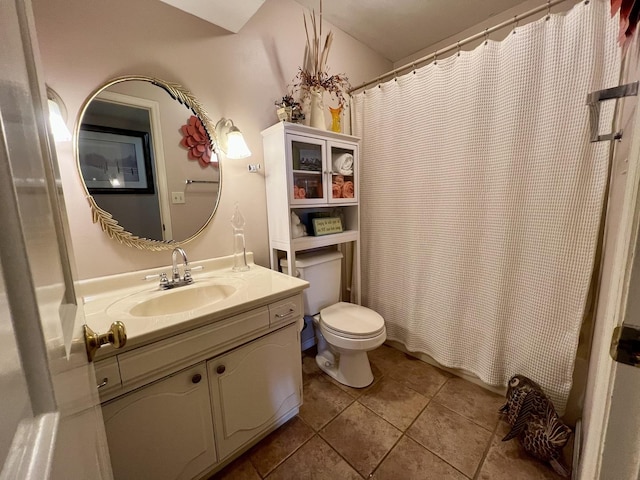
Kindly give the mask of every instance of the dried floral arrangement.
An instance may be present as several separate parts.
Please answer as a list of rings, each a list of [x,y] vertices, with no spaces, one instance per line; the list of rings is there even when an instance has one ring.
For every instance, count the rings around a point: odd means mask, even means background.
[[[315,11],[310,12],[311,35],[306,16],[303,16],[306,36],[306,42],[303,66],[299,70],[296,77],[297,81],[293,86],[308,91],[312,89],[323,89],[336,97],[340,106],[344,106],[350,85],[348,78],[345,74],[328,75],[327,61],[333,38],[333,34],[330,30],[323,41],[322,36],[322,0],[320,0],[320,6],[319,21],[317,21]]]

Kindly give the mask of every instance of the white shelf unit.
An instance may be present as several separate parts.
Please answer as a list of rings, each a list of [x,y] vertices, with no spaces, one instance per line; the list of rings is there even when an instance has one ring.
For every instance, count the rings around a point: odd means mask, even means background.
[[[355,290],[351,296],[360,304],[360,265],[359,162],[359,138],[335,132],[322,130],[298,124],[281,122],[262,131],[263,138],[271,268],[279,271],[279,257],[286,256],[288,263],[288,274],[294,274],[296,253],[323,247],[348,243],[353,243],[353,282]],[[333,216],[338,212],[343,220],[343,232],[313,237],[309,222],[305,222],[309,214],[327,213]],[[296,213],[307,226],[308,236],[292,238],[291,212]],[[339,172],[335,167],[336,159],[346,154],[354,157],[351,172]],[[352,193],[346,186],[341,190],[333,185],[344,185],[340,182],[351,183]],[[300,188],[304,188],[304,197],[295,194]],[[337,195],[349,195],[348,199]]]

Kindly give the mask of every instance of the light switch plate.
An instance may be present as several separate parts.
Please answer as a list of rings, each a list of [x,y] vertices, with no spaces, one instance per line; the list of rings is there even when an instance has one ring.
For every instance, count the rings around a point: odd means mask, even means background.
[[[183,204],[185,203],[184,192],[172,192],[172,196],[171,196],[173,205],[174,204]]]

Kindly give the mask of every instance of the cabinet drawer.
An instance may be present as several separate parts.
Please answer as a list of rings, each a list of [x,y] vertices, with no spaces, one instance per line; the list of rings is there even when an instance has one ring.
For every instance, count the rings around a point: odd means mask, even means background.
[[[116,356],[102,360],[94,363],[97,386],[101,401],[104,401],[119,394],[122,389],[122,385],[118,363]]]
[[[289,323],[300,318],[303,314],[302,299],[302,295],[297,295],[297,296],[280,301],[273,304],[269,305],[269,322],[271,327],[272,327],[282,324]]]
[[[221,348],[260,330],[266,331],[269,327],[269,311],[267,307],[262,307],[215,323],[165,340],[118,355],[119,364],[123,387],[127,388],[152,381],[165,375],[219,352]]]

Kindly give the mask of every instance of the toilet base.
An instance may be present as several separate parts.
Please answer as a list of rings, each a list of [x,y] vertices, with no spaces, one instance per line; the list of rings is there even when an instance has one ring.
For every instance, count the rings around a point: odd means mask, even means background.
[[[368,386],[372,383],[374,379],[366,351],[359,351],[341,352],[337,356],[327,349],[318,353],[315,358],[318,366],[321,370],[342,384],[355,388],[363,388]]]

